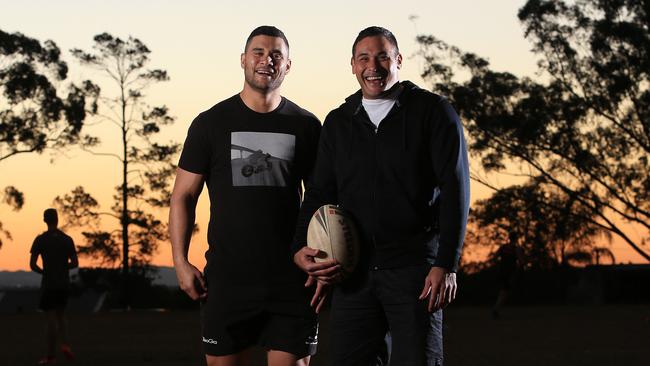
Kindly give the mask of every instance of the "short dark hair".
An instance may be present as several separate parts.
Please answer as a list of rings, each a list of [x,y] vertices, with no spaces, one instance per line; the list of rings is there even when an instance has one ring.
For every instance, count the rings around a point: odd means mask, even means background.
[[[399,49],[397,41],[393,33],[387,29],[382,27],[376,26],[370,26],[360,31],[353,44],[352,49],[352,56],[354,57],[356,45],[363,39],[369,37],[378,36],[382,36],[390,42],[395,48],[398,53]]]
[[[45,210],[43,214],[43,218],[44,222],[50,225],[53,225],[58,223],[58,215],[56,209],[52,208],[49,208]]]
[[[244,51],[246,51],[252,38],[259,35],[263,35],[282,38],[286,45],[289,50],[289,43],[285,35],[281,30],[274,26],[263,25],[256,28],[251,32],[246,41]]]

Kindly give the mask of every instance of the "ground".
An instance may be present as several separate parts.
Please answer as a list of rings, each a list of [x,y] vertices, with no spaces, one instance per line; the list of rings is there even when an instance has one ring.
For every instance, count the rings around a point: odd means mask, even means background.
[[[493,320],[488,309],[477,307],[451,307],[445,311],[446,366],[517,365],[552,365],[556,366],[605,365],[650,366],[650,305],[629,306],[550,306],[505,308],[499,320]],[[203,365],[199,335],[199,312],[130,311],[70,315],[70,339],[77,356],[74,365]],[[44,351],[44,334],[43,313],[20,313],[16,314],[0,314],[0,365],[12,366],[33,365]],[[326,365],[327,341],[327,321],[322,321],[320,353],[311,361],[313,366]],[[58,365],[74,364],[59,360]],[[264,365],[257,359],[254,365]]]

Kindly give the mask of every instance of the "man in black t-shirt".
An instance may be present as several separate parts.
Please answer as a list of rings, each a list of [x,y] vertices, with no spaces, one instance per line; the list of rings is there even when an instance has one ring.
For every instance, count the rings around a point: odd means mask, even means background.
[[[311,173],[321,125],[315,116],[280,95],[280,87],[291,66],[287,39],[278,28],[263,25],[254,30],[247,39],[241,62],[245,78],[243,90],[197,116],[190,126],[180,160],[170,206],[170,232],[174,263],[179,285],[192,299],[201,301],[202,339],[208,365],[236,365],[247,362],[247,352],[253,345],[266,348],[269,365],[306,365],[316,349],[317,337],[316,316],[309,304],[310,294],[304,285],[306,277],[291,261],[290,246],[302,196],[302,184]],[[195,215],[195,207],[205,182],[211,202],[208,235],[207,263],[203,273],[190,263],[187,257]]]
[[[41,295],[39,307],[46,313],[47,321],[47,355],[37,363],[40,364],[50,364],[55,362],[57,337],[61,339],[61,349],[65,357],[70,360],[74,358],[67,339],[67,326],[64,314],[64,310],[67,303],[69,287],[69,270],[78,267],[78,260],[72,238],[67,235],[57,228],[58,224],[58,218],[56,210],[51,208],[44,211],[44,220],[48,227],[47,231],[36,237],[31,249],[30,268],[35,272],[42,274],[41,289]],[[42,269],[37,263],[39,255],[42,260]]]

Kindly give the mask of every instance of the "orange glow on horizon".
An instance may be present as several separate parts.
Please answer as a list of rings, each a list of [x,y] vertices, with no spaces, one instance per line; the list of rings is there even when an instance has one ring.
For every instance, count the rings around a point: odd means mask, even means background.
[[[133,2],[125,12],[124,5],[108,2],[93,2],[92,6],[78,0],[66,2],[40,2],[26,0],[3,4],[1,29],[6,32],[19,32],[42,41],[50,39],[56,42],[69,66],[71,80],[96,79],[98,74],[75,63],[69,53],[70,48],[91,49],[93,36],[104,31],[123,38],[132,35],[141,40],[152,50],[150,67],[166,69],[172,80],[152,86],[146,93],[146,101],[153,106],[166,105],[176,120],[176,124],[162,128],[161,141],[183,142],[190,123],[197,114],[241,90],[243,79],[239,58],[246,37],[253,28],[262,24],[275,24],[285,32],[290,42],[292,67],[282,86],[283,95],[315,114],[322,121],[328,112],[359,87],[350,69],[350,47],[358,31],[370,25],[382,25],[395,32],[404,60],[400,74],[401,80],[411,80],[425,89],[429,87],[420,77],[421,61],[416,55],[418,48],[414,38],[419,34],[432,34],[449,43],[488,58],[495,70],[507,70],[515,75],[535,77],[536,57],[530,53],[531,44],[524,39],[516,14],[525,0],[504,0],[496,2],[481,2],[466,0],[447,2],[404,0],[397,7],[384,4],[370,10],[365,3],[334,0],[324,3],[289,1],[280,9],[271,9],[259,0],[229,4],[208,3],[186,4],[166,2],[152,6],[146,2]],[[0,220],[13,237],[13,241],[2,237],[4,244],[0,251],[0,270],[29,270],[29,250],[35,237],[46,228],[42,220],[42,211],[51,206],[53,199],[81,185],[99,201],[103,210],[110,210],[114,188],[121,180],[118,162],[112,158],[93,156],[76,148],[51,154],[22,154],[0,162],[0,190],[12,184],[25,193],[25,207],[16,213],[0,202]],[[205,263],[209,203],[205,188],[196,211],[200,232],[192,238],[189,260],[201,269]],[[99,151],[116,151],[120,146],[111,123],[90,127],[91,131],[102,138],[103,144]],[[640,256],[616,237],[611,247],[618,262],[646,263]],[[172,266],[169,243],[161,243],[153,265]],[[486,198],[490,192],[473,182],[472,199]],[[82,245],[80,231],[69,231],[77,245]],[[265,12],[251,13],[249,9],[264,6]],[[90,261],[80,257],[80,265],[88,266]],[[415,23],[408,20],[412,14],[419,15]],[[166,222],[166,211],[158,215]],[[505,185],[509,182],[505,179],[498,183]]]

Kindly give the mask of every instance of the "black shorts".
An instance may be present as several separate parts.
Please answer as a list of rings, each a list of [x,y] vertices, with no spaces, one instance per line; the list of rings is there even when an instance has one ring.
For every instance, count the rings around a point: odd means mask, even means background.
[[[214,281],[208,281],[208,297],[201,305],[202,329],[202,341],[206,355],[220,356],[234,354],[253,346],[260,346],[268,350],[277,350],[294,354],[300,358],[315,354],[317,346],[318,325],[316,315],[310,305],[307,291],[302,287],[280,288],[274,289],[266,287],[248,286],[216,285]]]
[[[59,309],[63,309],[67,304],[68,299],[69,295],[69,291],[65,289],[42,289],[39,304],[39,308],[44,311]]]

